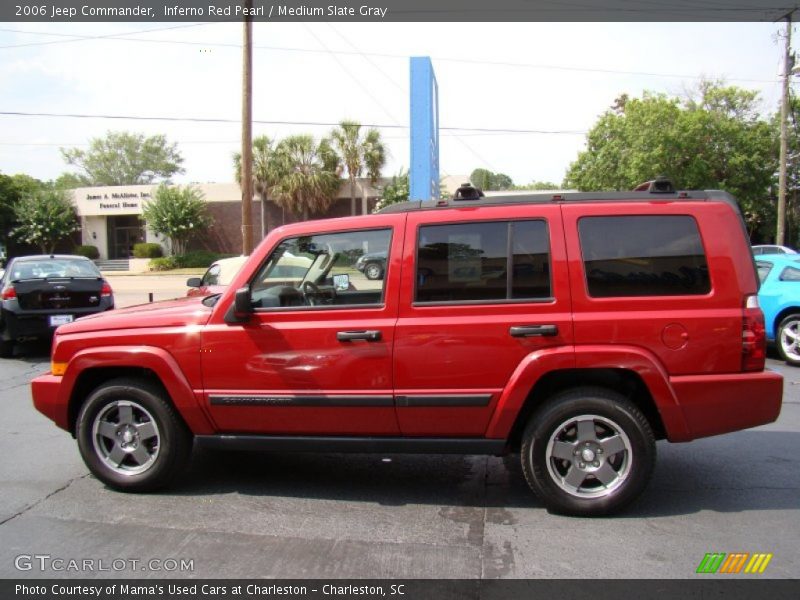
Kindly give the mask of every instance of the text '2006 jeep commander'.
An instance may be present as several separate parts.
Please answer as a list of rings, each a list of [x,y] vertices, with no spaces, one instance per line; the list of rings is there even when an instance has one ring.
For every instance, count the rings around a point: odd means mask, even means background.
[[[185,467],[193,442],[211,447],[280,451],[501,454],[518,452],[527,482],[549,509],[570,514],[605,514],[620,509],[643,491],[654,469],[656,439],[681,442],[773,422],[781,411],[782,377],[765,369],[765,329],[757,301],[758,279],[740,212],[733,198],[722,191],[677,191],[661,182],[631,192],[493,197],[461,193],[451,200],[402,203],[374,215],[298,223],[271,231],[223,294],[156,303],[83,318],[57,329],[52,348],[52,372],[31,382],[35,407],[73,435],[91,472],[108,486],[125,491],[147,491],[163,486]],[[383,277],[368,277],[355,266],[362,255],[386,255]]]

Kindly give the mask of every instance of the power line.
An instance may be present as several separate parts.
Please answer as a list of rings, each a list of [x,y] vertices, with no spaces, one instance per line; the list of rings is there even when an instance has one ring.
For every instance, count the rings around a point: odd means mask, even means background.
[[[435,61],[489,66],[548,70],[630,76],[657,77],[679,79],[703,79],[706,75],[648,72],[650,71],[627,71],[623,70],[505,61],[491,61],[453,57],[444,57],[430,56]],[[212,47],[241,49],[241,44],[218,42],[197,42],[185,40],[173,40],[130,38],[124,36],[139,33],[146,33],[157,29],[102,36],[82,36],[74,34],[61,34],[25,31],[3,28],[0,31],[28,34],[47,35],[75,38],[71,40],[0,46],[0,49],[88,40],[105,40],[197,46],[208,48]],[[398,59],[407,60],[409,56],[397,54],[341,50],[324,50],[308,48],[281,46],[254,45],[254,50],[259,50],[352,56]],[[733,82],[764,83],[772,83],[779,81],[778,77],[771,79],[764,79],[731,77],[726,79]],[[180,26],[181,27],[207,25],[211,23]],[[173,29],[178,27],[164,28],[162,29]]]
[[[47,42],[35,42],[20,44],[0,46],[0,49],[4,49],[59,44],[93,40],[111,40],[115,39],[119,40],[126,39],[121,36],[170,30],[190,28],[209,25],[212,23],[196,23],[134,31],[129,31],[117,33],[94,36],[85,36],[70,34],[64,34],[45,32],[38,32],[22,31],[11,29],[0,28],[0,31],[20,33],[73,38],[66,40],[59,40]],[[148,41],[134,38],[129,41]]]
[[[0,111],[0,115],[9,116],[68,118],[73,118],[151,121],[186,122],[237,124],[242,122],[238,119],[190,117],[151,116],[66,113],[55,113],[12,111]],[[440,131],[461,131],[490,133],[576,135],[586,133],[585,131],[575,130],[547,130],[504,128],[440,126]],[[276,125],[330,126],[338,126],[337,122],[272,120],[253,120],[253,123]],[[386,129],[409,129],[407,125],[396,124],[366,123],[359,123],[364,127],[370,127]]]

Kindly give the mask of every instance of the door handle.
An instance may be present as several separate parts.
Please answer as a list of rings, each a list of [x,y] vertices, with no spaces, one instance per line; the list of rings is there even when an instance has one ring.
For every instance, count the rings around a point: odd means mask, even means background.
[[[547,325],[511,326],[509,332],[511,336],[520,338],[525,337],[550,337],[558,335],[558,329],[557,325],[549,324]]]
[[[381,331],[377,330],[363,330],[361,331],[343,331],[337,332],[337,341],[344,342],[358,340],[364,340],[373,342],[381,340]]]

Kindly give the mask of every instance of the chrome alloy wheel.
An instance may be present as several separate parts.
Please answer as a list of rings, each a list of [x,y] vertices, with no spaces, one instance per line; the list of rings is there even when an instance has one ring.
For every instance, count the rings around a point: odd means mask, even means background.
[[[800,362],[800,319],[795,318],[782,321],[779,334],[781,348],[786,359],[795,362]]]
[[[97,414],[93,422],[92,435],[94,450],[102,461],[116,473],[127,476],[137,475],[146,471],[156,462],[160,448],[160,435],[158,427],[153,417],[142,405],[130,400],[118,400],[108,404]]]
[[[608,495],[623,484],[630,472],[632,457],[632,444],[620,426],[609,419],[598,415],[588,414],[569,418],[557,427],[548,442],[545,456],[548,472],[557,486],[570,495],[581,498],[598,498]]]

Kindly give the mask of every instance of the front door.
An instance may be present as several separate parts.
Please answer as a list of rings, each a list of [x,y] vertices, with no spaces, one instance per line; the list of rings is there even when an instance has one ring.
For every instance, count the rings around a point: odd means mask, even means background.
[[[258,269],[248,277],[253,313],[248,322],[239,324],[211,323],[203,334],[202,365],[207,406],[219,430],[232,433],[358,435],[398,435],[392,388],[392,358],[399,282],[402,229],[394,227],[405,215],[388,215],[383,219],[372,220],[370,230],[335,231],[332,223],[320,223],[319,234],[292,236],[291,229]],[[356,266],[360,255],[388,251],[387,268],[381,279],[370,280]]]
[[[132,215],[108,217],[109,243],[109,258],[114,259],[124,259],[133,257],[133,249],[134,245],[144,241],[144,231],[138,216]]]

